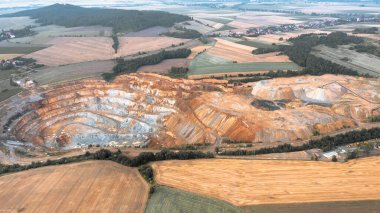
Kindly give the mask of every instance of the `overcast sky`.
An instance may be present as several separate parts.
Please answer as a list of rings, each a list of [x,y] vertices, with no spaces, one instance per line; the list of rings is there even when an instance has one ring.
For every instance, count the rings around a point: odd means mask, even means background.
[[[56,3],[67,3],[79,5],[109,5],[122,4],[128,2],[133,2],[138,3],[147,0],[0,0],[0,8],[15,7],[35,6],[38,5],[48,5]]]

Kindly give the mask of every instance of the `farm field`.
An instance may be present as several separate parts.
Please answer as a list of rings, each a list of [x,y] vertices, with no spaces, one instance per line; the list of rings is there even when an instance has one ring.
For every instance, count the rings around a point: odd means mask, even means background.
[[[173,213],[188,212],[199,212],[222,213],[247,213],[251,212],[260,213],[269,213],[267,212],[276,213],[310,213],[331,212],[332,208],[336,212],[345,212],[349,213],[366,212],[375,212],[380,209],[380,201],[351,201],[306,203],[286,204],[269,204],[245,206],[239,207],[218,199],[173,188],[162,186],[158,186],[155,191],[149,199],[144,213],[154,213],[169,212]]]
[[[199,54],[206,51],[208,49],[212,47],[213,46],[202,45],[200,46],[198,46],[191,49],[191,53],[187,59],[193,60],[191,59],[193,59]]]
[[[87,161],[87,162],[55,166],[44,167],[12,174],[6,175],[0,177],[0,203],[1,201],[0,211],[11,212],[23,211],[28,212],[32,212],[36,211],[41,212],[92,212],[96,211],[109,212],[143,212],[148,196],[149,186],[140,175],[136,169],[129,168],[110,161]]]
[[[281,13],[265,12],[254,11],[256,12],[247,11],[249,12],[244,12],[238,16],[237,15],[236,19],[228,23],[228,27],[229,26],[240,29],[250,28],[257,27],[272,25],[289,24],[301,23],[302,21],[296,19],[286,14]]]
[[[4,90],[2,86],[0,93],[0,102],[7,99],[8,98],[12,96],[17,94],[22,91],[20,88],[14,88],[16,87],[8,88],[4,88]]]
[[[116,55],[112,46],[113,42],[110,37],[58,37],[49,42],[52,46],[25,56],[37,60],[37,62],[48,66],[57,66],[91,61],[106,60],[138,53],[139,52],[144,52],[158,50],[175,44],[176,45],[182,42],[186,42],[188,40],[165,37],[123,37],[119,38],[120,42],[120,47],[118,52]]]
[[[66,28],[61,26],[51,25],[46,26],[40,26],[32,29],[38,34],[36,35],[27,37],[12,39],[11,41],[14,43],[35,44],[44,45],[49,44],[54,38],[59,37],[78,37],[76,38],[85,37],[100,37],[104,36],[109,37],[112,35],[112,30],[110,27],[94,26],[82,27]]]
[[[136,32],[131,32],[126,34],[126,37],[154,37],[158,36],[162,33],[165,33],[169,31],[169,29],[165,27],[157,26],[155,27],[153,27]]]
[[[120,47],[118,51],[117,57],[130,55],[139,53],[140,52],[146,52],[158,50],[175,45],[179,45],[180,43],[184,43],[190,40],[187,39],[183,39],[167,37],[119,37],[120,45]]]
[[[19,44],[7,42],[3,41],[4,42],[0,42],[0,54],[21,54],[19,55],[29,54],[43,49],[47,47],[46,46],[40,45]]]
[[[187,212],[204,212],[217,213],[222,212],[229,213],[240,212],[239,208],[232,205],[224,201],[205,196],[200,195],[176,189],[162,186],[160,186],[155,189],[155,191],[149,199],[145,212],[146,213],[157,213],[168,212],[172,213]]]
[[[12,59],[23,55],[21,54],[0,54],[0,60],[7,60]]]
[[[112,48],[113,43],[111,38],[103,37],[96,37],[86,38],[82,37],[74,38],[65,38],[56,38],[48,43],[54,46],[52,46],[47,48],[30,54],[23,57],[36,59],[38,63],[43,64],[47,66],[57,66],[77,63],[89,61],[103,60],[112,59],[114,55],[114,51]]]
[[[194,69],[190,69],[189,75],[207,74],[218,73],[225,73],[229,72],[233,73],[238,72],[250,72],[269,71],[274,70],[272,71],[283,70],[299,70],[302,68],[292,62],[253,62],[251,63],[236,63],[220,65],[209,66],[201,67],[197,67]]]
[[[259,35],[261,36],[255,37],[244,37],[249,41],[257,42],[259,43],[268,44],[272,45],[273,43],[278,44],[287,44],[287,39],[294,37],[296,37],[303,34],[316,33],[329,33],[332,31],[322,30],[309,29],[307,30],[303,30],[285,33],[277,34]],[[284,39],[281,42],[280,38]]]
[[[285,55],[278,55],[278,52],[256,55],[252,54],[252,51],[256,49],[255,47],[248,46],[233,42],[221,39],[216,39],[217,41],[214,47],[209,48],[206,52],[210,55],[225,58],[226,60],[235,61],[239,63],[258,62],[290,62],[289,58]]]
[[[282,4],[274,3],[249,3],[240,7],[245,9],[274,10],[296,11],[308,14],[315,13],[331,14],[340,13],[379,13],[380,11],[377,5],[369,2],[364,5],[360,3],[346,2],[333,2],[335,3],[329,2],[305,3],[300,2],[295,4],[293,3],[280,3]]]
[[[38,25],[34,20],[28,17],[13,17],[9,18],[7,17],[3,17],[1,18],[0,19],[0,29],[7,30],[13,29],[14,30],[21,29],[31,25],[34,26]]]
[[[228,60],[224,58],[217,56],[212,55],[206,52],[204,52],[193,59],[190,63],[190,67],[189,67],[191,71],[202,69],[202,68],[207,67],[217,66],[227,64],[232,64],[232,60]]]
[[[380,58],[371,54],[363,53],[359,53],[354,50],[349,50],[349,45],[341,46],[337,48],[332,48],[325,46],[322,45],[315,47],[312,53],[314,55],[325,59],[349,68],[356,70],[364,74],[369,74],[373,75],[380,76],[380,67],[378,66],[380,63]],[[342,60],[344,57],[348,57],[348,61]]]
[[[182,24],[182,26],[188,29],[196,30],[197,31],[203,34],[205,34],[215,30],[222,27],[224,25],[222,24],[210,21],[199,19],[196,21],[188,21],[184,22],[187,24]],[[209,25],[205,24],[208,23],[209,23]]]
[[[189,63],[189,60],[187,59],[167,59],[158,64],[154,65],[144,66],[138,69],[138,72],[145,72],[164,73],[168,73],[169,70],[173,67],[188,67]]]
[[[75,80],[84,78],[95,77],[100,77],[102,73],[112,72],[112,68],[115,66],[115,62],[112,59],[107,61],[99,61],[85,62],[56,67],[49,67],[38,70],[38,72],[30,74],[30,78],[38,82],[39,85],[52,84],[60,82]]]
[[[371,157],[367,158],[354,160],[345,163],[302,161],[260,160],[229,160],[225,159],[157,162],[153,164],[157,183],[163,185],[224,200],[238,206],[270,204],[305,203],[322,202],[343,201],[376,200],[380,200],[380,181],[377,179],[380,174],[380,169],[378,165],[380,162],[380,157]]]

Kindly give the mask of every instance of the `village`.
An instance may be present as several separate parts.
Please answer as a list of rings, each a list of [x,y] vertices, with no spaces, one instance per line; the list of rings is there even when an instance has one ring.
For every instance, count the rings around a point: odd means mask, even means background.
[[[308,29],[320,29],[340,25],[352,23],[362,23],[369,22],[376,23],[380,22],[380,16],[366,17],[360,16],[349,17],[339,18],[330,18],[319,20],[315,20],[297,24],[285,24],[281,25],[267,26],[251,28],[245,31],[237,30],[230,30],[228,37],[241,37],[245,36],[252,37],[256,37],[262,35],[274,34],[278,34],[296,31]]]

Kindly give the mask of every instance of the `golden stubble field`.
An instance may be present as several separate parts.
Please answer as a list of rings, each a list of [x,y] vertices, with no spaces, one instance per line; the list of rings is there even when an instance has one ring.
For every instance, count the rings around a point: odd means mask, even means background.
[[[380,157],[372,157],[363,159],[355,160],[344,163],[300,161],[262,160],[218,159],[183,161],[167,161],[154,163],[155,177],[158,184],[169,186],[195,193],[206,195],[224,200],[238,206],[266,204],[295,203],[336,201],[369,200],[376,200],[380,199],[380,167],[378,166],[380,162]]]
[[[108,37],[58,37],[48,43],[52,46],[27,55],[24,57],[35,59],[39,63],[49,66],[57,66],[93,61],[108,60],[129,55],[136,54],[140,52],[146,52],[159,50],[173,45],[177,45],[188,40],[175,38],[165,37],[119,37],[120,46],[117,55],[112,47],[113,43],[112,38]]]
[[[229,41],[217,38],[217,41],[214,47],[207,49],[207,53],[212,55],[217,56],[240,63],[259,62],[290,62],[288,56],[284,55],[278,55],[278,52],[257,55],[253,55],[251,52],[257,48],[239,44]]]
[[[143,212],[148,198],[149,186],[139,174],[137,170],[109,161],[89,161],[85,162],[56,166],[45,167],[17,173],[6,175],[0,177],[0,212],[96,212]]]

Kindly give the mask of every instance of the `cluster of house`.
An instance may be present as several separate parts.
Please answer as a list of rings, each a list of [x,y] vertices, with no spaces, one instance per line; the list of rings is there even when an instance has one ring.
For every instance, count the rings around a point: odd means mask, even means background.
[[[345,24],[357,22],[380,22],[380,16],[375,16],[373,17],[355,17],[337,18],[339,19],[334,18],[319,20],[315,20],[297,24],[289,24],[270,26],[251,28],[245,31],[237,30],[232,30],[229,32],[229,36],[234,37],[245,36],[249,36],[253,37],[261,35],[272,34],[277,34],[295,31],[305,29],[319,29],[327,27]]]
[[[16,67],[25,65],[26,62],[24,61],[19,60],[15,59],[8,59],[6,60],[0,60],[0,71],[5,70],[6,70]]]
[[[2,30],[0,34],[0,40],[3,40],[12,39],[16,37],[12,32],[13,31],[8,31]]]

